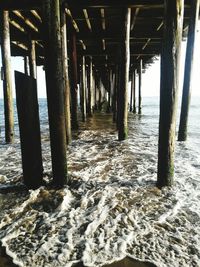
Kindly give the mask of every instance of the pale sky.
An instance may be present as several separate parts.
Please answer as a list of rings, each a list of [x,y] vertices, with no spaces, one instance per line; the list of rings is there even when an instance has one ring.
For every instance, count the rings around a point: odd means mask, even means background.
[[[157,60],[156,62],[149,67],[143,75],[142,82],[142,96],[159,96],[160,78],[160,60]],[[200,60],[200,49],[196,48],[200,45],[200,33],[197,34],[196,42],[194,59],[193,72],[193,77],[192,82],[193,80],[192,96],[200,96],[200,76],[199,72]],[[38,67],[37,69],[38,93],[38,98],[42,98],[46,97],[45,80],[45,75],[42,67]],[[12,57],[13,80],[14,82],[14,70],[17,70],[23,72],[24,68],[23,59],[19,57]],[[181,68],[182,66],[181,76],[183,76],[184,64],[185,50],[186,46],[186,42],[183,42],[182,47],[182,51]],[[2,81],[0,81],[0,98],[2,98],[3,94]],[[14,83],[13,81],[13,91],[15,97],[15,92]],[[1,55],[0,58],[0,66],[2,65],[1,62]],[[181,85],[181,87],[179,93],[181,93],[182,87]]]

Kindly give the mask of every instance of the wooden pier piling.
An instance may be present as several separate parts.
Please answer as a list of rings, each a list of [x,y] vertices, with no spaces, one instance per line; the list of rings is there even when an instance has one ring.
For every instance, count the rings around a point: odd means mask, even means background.
[[[194,47],[195,41],[195,37],[197,30],[197,25],[198,21],[199,11],[200,0],[192,0],[191,3],[191,10],[189,26],[187,43],[186,54],[185,63],[184,80],[182,98],[181,112],[179,130],[178,137],[178,141],[185,141],[187,138],[187,129],[188,119],[190,100],[191,91],[192,83],[191,84],[193,65]]]
[[[29,44],[29,64],[30,76],[34,78],[35,79],[37,79],[37,73],[36,58],[35,42],[35,41],[30,39]]]
[[[85,80],[86,76],[85,62],[85,58],[83,55],[82,60],[82,62],[81,67],[82,65],[81,81],[81,107],[82,117],[82,121],[85,122],[86,120],[86,78]]]
[[[22,157],[23,176],[24,184],[30,189],[35,189],[39,187],[43,184],[42,178],[43,174],[42,158],[41,147],[40,126],[39,119],[38,100],[37,95],[37,87],[36,80],[32,77],[26,75],[22,73],[15,71],[16,93],[16,101],[18,114],[18,118],[20,134],[20,138]]]
[[[131,87],[132,85],[133,95],[133,113],[136,113],[136,70],[133,70],[132,77],[132,84]]]
[[[88,117],[92,117],[93,113],[92,98],[94,88],[93,87],[93,70],[92,59],[90,56],[88,59],[89,70],[88,68],[88,104],[87,102],[88,106],[87,109],[88,113]]]
[[[174,168],[174,160],[175,138],[176,115],[177,107],[178,90],[179,82],[180,53],[182,34],[184,0],[166,0],[165,3],[164,35],[163,40],[163,46],[161,56],[161,74],[160,97],[160,110],[159,133],[158,165],[158,170],[157,185],[159,188],[165,186],[170,186],[173,184]]]
[[[139,69],[139,83],[138,98],[138,114],[141,114],[142,110],[142,98],[141,94],[142,84],[142,66],[143,62],[142,64],[142,59],[140,60]]]
[[[129,111],[132,112],[133,108],[133,76],[132,74],[131,85],[130,98],[130,105],[129,103],[130,107],[129,105]]]
[[[29,63],[28,56],[24,56],[24,73],[27,75],[29,75],[29,66],[28,68]]]
[[[65,82],[63,78],[63,73],[61,35],[60,10],[60,0],[45,0],[43,3],[43,12],[44,30],[43,37],[44,35],[45,57],[46,83],[47,87],[48,114],[49,114],[50,137],[52,162],[53,180],[55,186],[60,187],[69,182],[69,178],[67,176],[66,147],[66,133],[65,122],[64,99],[64,92]]]
[[[118,138],[121,142],[121,140],[125,140],[128,136],[128,90],[129,76],[130,54],[130,26],[131,14],[131,10],[132,9],[128,8],[124,10],[124,22],[123,20],[124,26],[122,32],[122,42],[121,51],[122,55],[121,60],[121,66],[120,70],[121,70],[120,84],[121,88],[119,88],[118,95],[118,101],[117,105],[118,113]]]
[[[72,25],[70,25],[70,31],[68,32],[69,40],[69,48],[70,68],[70,79],[71,99],[71,126],[73,130],[77,130],[79,128],[78,121],[78,82],[77,63],[77,57],[76,38],[76,34],[73,28],[72,29]]]
[[[69,79],[68,60],[67,41],[67,36],[66,21],[66,17],[65,8],[63,7],[61,7],[61,30],[62,50],[62,57],[63,69],[64,89],[64,102],[65,118],[66,138],[67,144],[70,144],[72,139],[71,124],[71,119],[70,100],[70,84]]]
[[[13,143],[14,139],[14,112],[12,90],[12,83],[11,62],[11,58],[10,37],[9,16],[9,11],[1,11],[1,17],[2,25],[1,29],[2,43],[1,47],[2,51],[2,55],[3,75],[3,83],[4,103],[5,125],[5,139],[6,143]]]
[[[113,120],[114,124],[116,121],[117,105],[117,76],[118,68],[117,64],[115,70],[114,74],[114,78],[113,91],[113,100],[112,104],[113,114]]]

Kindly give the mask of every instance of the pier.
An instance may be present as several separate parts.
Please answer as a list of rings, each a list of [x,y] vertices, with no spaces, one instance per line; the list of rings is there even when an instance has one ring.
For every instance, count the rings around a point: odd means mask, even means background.
[[[131,136],[128,121],[129,115],[139,118],[143,115],[142,102],[142,92],[143,74],[160,56],[160,90],[158,139],[156,164],[157,172],[156,190],[161,190],[165,187],[173,187],[174,183],[175,163],[175,152],[176,140],[183,141],[187,140],[188,117],[190,102],[192,71],[194,56],[194,46],[199,14],[200,0],[70,0],[0,0],[0,41],[2,60],[2,70],[5,124],[5,144],[15,144],[14,121],[14,113],[11,57],[23,57],[24,72],[15,72],[16,105],[19,124],[22,168],[22,180],[25,188],[33,190],[43,187],[59,190],[75,187],[73,176],[68,173],[68,161],[72,166],[73,159],[67,157],[67,150],[76,135],[80,134],[84,126],[89,121],[93,122],[99,115],[104,107],[105,123],[108,118],[112,120],[114,127],[117,131],[117,139],[119,146]],[[43,167],[42,144],[38,107],[37,66],[43,66],[45,72],[50,143],[52,180],[50,184],[46,183]],[[181,41],[187,38],[187,43],[183,89],[180,85],[180,65]],[[179,131],[176,138],[177,109],[179,92],[182,92],[182,101]]]

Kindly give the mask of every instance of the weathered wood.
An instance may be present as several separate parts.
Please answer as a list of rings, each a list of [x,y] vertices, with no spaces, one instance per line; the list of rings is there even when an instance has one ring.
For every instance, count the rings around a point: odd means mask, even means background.
[[[174,160],[175,138],[175,132],[176,118],[179,78],[180,56],[181,41],[182,37],[183,13],[184,1],[182,0],[170,1],[172,0],[165,0],[165,9],[164,32],[163,45],[161,57],[161,74],[160,97],[160,111],[159,134],[158,168],[157,186],[160,187],[166,186],[170,186],[173,184],[174,168]]]
[[[23,176],[24,184],[29,188],[34,189],[40,187],[43,183],[42,179],[43,173],[42,159],[40,130],[39,115],[37,93],[37,87],[36,80],[32,77],[26,75],[15,70],[16,94],[16,102],[17,106],[19,127],[22,158]]]
[[[9,17],[9,15],[8,11],[2,11],[1,14],[2,25],[1,29],[2,29],[1,33],[2,39],[2,46],[1,44],[2,53],[3,77],[3,82],[4,102],[5,124],[5,137],[6,143],[12,143],[14,140],[14,113],[13,106],[12,85],[12,79],[11,60],[10,39]]]
[[[42,5],[41,0],[28,0],[30,1],[24,0],[17,1],[15,0],[1,0],[0,5],[0,9],[7,10],[18,10],[23,9],[21,10],[28,9],[32,9],[40,7]]]
[[[108,93],[108,97],[107,110],[106,109],[107,113],[109,113],[111,112],[111,100],[112,96],[111,85],[111,71],[113,70],[109,70],[106,76],[107,80],[106,82],[107,82]]]
[[[37,79],[37,73],[36,58],[35,43],[35,41],[31,40],[29,42],[29,64],[30,76],[36,79]]]
[[[78,118],[77,114],[78,110],[78,89],[77,84],[78,84],[77,65],[77,57],[76,38],[76,34],[72,28],[71,24],[70,27],[70,31],[68,32],[69,40],[69,48],[70,68],[70,80],[71,100],[71,125],[73,130],[77,130],[79,127],[78,122]]]
[[[93,72],[92,59],[90,56],[88,59],[89,70],[88,71],[88,101],[87,105],[88,105],[87,107],[88,117],[92,117],[93,113],[92,100],[92,96],[94,88],[93,85]]]
[[[119,62],[117,70],[117,89],[116,87],[117,95],[116,110],[116,125],[118,130],[119,128],[119,113],[121,98],[121,92],[120,94],[121,88],[121,74],[122,76],[121,69],[121,62]],[[121,58],[121,50],[119,50],[119,58]]]
[[[124,1],[118,0],[94,0],[96,1],[90,0],[84,0],[86,1],[78,0],[68,0],[67,2],[70,7],[75,7],[79,6],[82,8],[86,8],[90,7],[95,8],[104,8],[108,7],[123,8],[142,8],[145,4],[149,9],[162,8],[163,8],[163,1],[161,0],[154,0],[153,2],[149,0],[122,0]]]
[[[149,0],[123,0],[125,1],[117,0],[96,0],[95,2],[91,0],[83,1],[85,2],[78,0],[67,0],[69,1],[64,1],[66,4],[66,8],[68,5],[76,8],[78,6],[85,8],[91,7],[96,8],[115,7],[119,8],[130,7],[135,8],[140,7],[138,8],[145,6],[143,5],[147,5],[149,9],[162,8],[163,6],[163,1],[161,0],[154,0],[154,1],[150,3]],[[41,2],[43,1],[39,0],[28,0],[30,1],[24,0],[17,1],[15,0],[1,0],[0,5],[0,9],[12,10],[29,9],[27,10],[40,8],[42,4]]]
[[[81,107],[82,117],[82,121],[85,122],[86,120],[86,76],[85,61],[85,57],[82,57],[82,65],[81,63],[82,67],[81,80]]]
[[[129,111],[132,112],[133,108],[133,74],[132,76],[131,85],[130,98]]]
[[[143,62],[142,64],[142,59],[140,60],[139,69],[139,83],[138,98],[138,113],[141,114],[142,106],[141,107],[142,99],[141,93],[142,85],[142,66]]]
[[[72,139],[71,126],[71,119],[70,100],[70,86],[69,79],[68,60],[67,42],[67,38],[66,19],[66,15],[65,10],[63,7],[61,10],[61,28],[62,52],[63,74],[63,78],[65,83],[64,88],[64,102],[65,118],[66,136],[67,144],[70,144]]]
[[[94,94],[94,108],[95,112],[97,109],[97,92],[98,88],[97,85],[98,87],[97,83],[98,85],[97,80],[97,75],[94,71],[94,91],[95,89]]]
[[[52,162],[53,180],[54,184],[58,187],[62,186],[66,183],[69,183],[69,177],[67,177],[66,147],[66,135],[65,122],[64,99],[64,92],[65,82],[63,78],[62,52],[61,37],[60,12],[60,0],[44,0],[43,5],[43,20],[44,30],[43,34],[44,38],[45,56],[45,62],[46,80],[47,92],[48,110],[49,118],[50,134],[51,150]]]
[[[189,26],[188,35],[186,54],[185,63],[184,80],[182,96],[182,99],[181,112],[179,130],[178,137],[178,141],[185,141],[187,138],[187,132],[188,118],[190,102],[190,98],[192,86],[191,79],[192,79],[193,59],[194,53],[195,35],[196,37],[198,19],[199,11],[200,0],[192,0],[191,3],[191,14]]]
[[[118,67],[117,65],[114,73],[114,78],[113,93],[113,103],[112,107],[113,111],[113,121],[115,124],[116,120],[117,104],[117,77]]]
[[[102,107],[101,102],[102,104],[102,84],[100,76],[98,80],[99,93],[98,106],[98,110],[101,111]]]
[[[29,75],[29,69],[28,64],[29,66],[28,56],[24,56],[24,73],[27,75]]]
[[[132,83],[133,97],[133,113],[136,113],[136,72],[138,71],[134,70],[132,74]]]
[[[127,138],[128,136],[128,92],[129,76],[130,54],[130,29],[131,13],[131,9],[129,8],[124,10],[124,26],[122,32],[122,44],[121,51],[122,55],[121,60],[121,81],[120,83],[121,87],[118,93],[118,102],[117,106],[118,110],[118,138],[119,140],[123,140]]]

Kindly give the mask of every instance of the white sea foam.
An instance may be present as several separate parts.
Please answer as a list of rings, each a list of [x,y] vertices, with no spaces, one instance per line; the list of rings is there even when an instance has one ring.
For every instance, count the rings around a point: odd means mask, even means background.
[[[50,267],[70,267],[75,263],[81,261],[87,266],[100,266],[122,258],[127,255],[133,258],[152,262],[160,267],[181,267],[200,266],[200,161],[199,151],[197,146],[199,139],[177,144],[175,165],[176,171],[175,177],[176,183],[173,188],[160,190],[155,187],[157,163],[157,127],[151,127],[152,123],[156,125],[155,119],[144,115],[140,117],[130,116],[129,140],[119,143],[114,127],[107,123],[106,129],[93,129],[92,120],[88,123],[90,129],[82,130],[77,140],[73,141],[68,150],[68,158],[69,174],[73,181],[72,186],[56,191],[43,188],[28,193],[14,193],[2,196],[1,203],[1,211],[0,237],[7,252],[19,266]],[[1,183],[5,184],[20,183],[21,175],[20,148],[18,143],[12,147],[1,144],[0,179]],[[48,136],[43,132],[43,153],[45,172],[49,175],[51,167]],[[105,120],[110,121],[110,117],[105,114]]]

